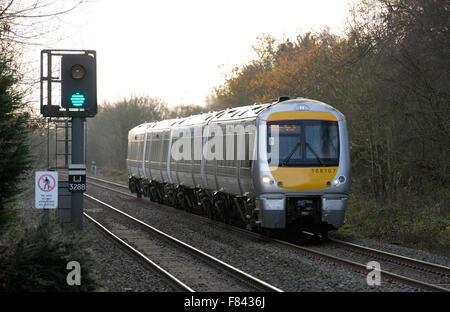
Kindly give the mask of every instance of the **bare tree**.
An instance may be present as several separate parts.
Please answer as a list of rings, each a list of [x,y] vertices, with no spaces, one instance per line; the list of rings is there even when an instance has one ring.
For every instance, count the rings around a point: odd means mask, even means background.
[[[82,6],[82,5],[88,1],[84,0],[58,1],[54,0],[36,0],[32,1],[10,0],[0,0],[0,42],[2,46],[6,45],[9,46],[13,45],[22,47],[25,45],[42,45],[42,39],[47,39],[51,41],[49,34],[57,30],[63,21],[62,17]]]

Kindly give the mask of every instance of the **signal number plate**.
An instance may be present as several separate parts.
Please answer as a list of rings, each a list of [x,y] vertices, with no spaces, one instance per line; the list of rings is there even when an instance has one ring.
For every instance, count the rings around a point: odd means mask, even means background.
[[[69,182],[68,180],[69,187],[69,191],[74,192],[85,192],[86,190],[86,175],[69,175]]]

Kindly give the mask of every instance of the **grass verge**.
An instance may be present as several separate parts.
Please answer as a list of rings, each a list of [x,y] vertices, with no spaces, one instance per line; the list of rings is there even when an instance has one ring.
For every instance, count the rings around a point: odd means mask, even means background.
[[[360,197],[354,194],[350,195],[346,216],[346,223],[339,232],[366,238],[381,240],[394,244],[425,250],[448,257],[450,257],[450,209],[448,204],[450,199],[450,191],[446,189],[440,189],[431,193],[417,194],[406,190],[396,197],[394,201],[378,201]]]

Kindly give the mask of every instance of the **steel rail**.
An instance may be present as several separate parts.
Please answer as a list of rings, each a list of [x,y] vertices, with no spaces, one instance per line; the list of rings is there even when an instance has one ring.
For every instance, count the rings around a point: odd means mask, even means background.
[[[317,256],[317,257],[341,264],[350,267],[359,272],[367,274],[371,270],[366,268],[366,265],[323,253],[315,250],[297,245],[284,241],[274,239],[263,235],[227,225],[199,216],[195,215],[195,217],[203,218],[208,222],[213,222],[222,225],[228,229],[241,233],[262,239],[266,241],[273,242],[282,247],[293,249]],[[328,238],[328,240],[332,241],[338,244],[346,245],[346,247],[373,252],[375,254],[381,257],[391,257],[395,261],[403,261],[408,262],[409,265],[417,267],[421,266],[420,269],[425,269],[434,273],[439,270],[440,274],[448,275],[450,271],[450,268],[427,262],[389,253],[371,248]],[[424,290],[431,291],[450,292],[450,289],[431,284],[386,271],[380,270],[381,276],[389,280]],[[137,198],[130,193],[126,193],[94,183],[91,183],[97,186],[134,198]],[[96,180],[109,184],[115,185],[128,189],[126,186],[96,178]],[[176,210],[178,212],[182,212],[184,211]],[[427,268],[423,268],[421,267],[427,266]],[[193,214],[185,213],[191,215]],[[311,234],[306,232],[304,233]]]
[[[139,224],[145,228],[165,239],[166,239],[172,243],[184,248],[193,254],[201,257],[211,263],[225,270],[247,283],[260,290],[274,292],[283,292],[282,290],[265,282],[261,280],[214,257],[184,242],[157,229],[134,217],[116,208],[85,193],[84,195],[89,199],[106,207],[118,213]]]
[[[327,254],[308,248],[293,244],[283,241],[275,239],[270,240],[276,243],[283,246],[309,254],[313,255],[326,260],[330,260],[333,262],[338,263],[342,265],[347,266],[361,273],[367,274],[373,269],[369,269],[363,264],[355,262],[342,258]],[[450,292],[450,289],[445,288],[410,278],[383,270],[380,269],[381,278],[389,280],[420,289],[428,291]]]
[[[408,257],[364,246],[336,239],[330,238],[326,238],[325,241],[331,242],[344,248],[350,249],[364,255],[371,256],[381,259],[389,261],[389,262],[401,265],[420,269],[421,270],[445,276],[450,276],[450,267],[445,266]],[[308,235],[312,237],[314,234],[304,231],[303,233]]]
[[[245,235],[260,239],[266,242],[272,243],[281,247],[282,248],[288,248],[292,250],[301,252],[306,255],[311,255],[318,258],[345,266],[353,270],[367,275],[367,274],[374,269],[368,269],[366,265],[325,253],[291,243],[282,240],[276,239],[243,229],[218,223],[229,230],[244,234]],[[427,291],[450,292],[450,289],[442,287],[410,278],[390,272],[384,270],[380,270],[381,279],[385,279],[415,288],[421,289]],[[215,222],[208,219],[205,219],[208,221]]]
[[[196,292],[174,276],[133,247],[116,235],[110,231],[99,222],[89,215],[84,212],[84,216],[114,240],[118,242],[128,250],[135,256],[140,260],[141,260],[153,270],[155,271],[167,280],[168,280],[171,285],[180,290],[190,292]]]
[[[399,264],[418,268],[422,270],[447,276],[450,276],[450,268],[448,267],[432,263],[399,255],[384,251],[343,241],[335,239],[328,238],[328,240],[345,248],[347,248],[366,254],[390,261],[391,262]]]
[[[128,188],[126,185],[121,184],[106,180],[90,176],[87,176],[87,178],[94,180],[96,180],[100,182],[105,182],[105,183],[121,187],[129,189]]]
[[[92,185],[108,190],[110,190],[119,194],[130,197],[134,198],[138,198],[136,196],[131,193],[128,193],[117,190],[100,184],[91,182],[88,184]],[[123,185],[122,187],[124,187]]]

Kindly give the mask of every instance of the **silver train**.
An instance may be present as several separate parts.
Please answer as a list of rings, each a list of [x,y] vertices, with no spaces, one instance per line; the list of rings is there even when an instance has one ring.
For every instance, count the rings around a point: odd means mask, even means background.
[[[153,201],[166,204],[214,219],[255,230],[267,232],[281,231],[286,232],[310,231],[318,235],[326,236],[329,230],[335,230],[343,225],[350,184],[350,162],[346,120],[344,115],[329,105],[313,100],[301,98],[282,97],[271,103],[240,107],[181,118],[141,124],[130,130],[128,136],[127,168],[129,175],[129,189],[139,197],[148,197]]]

